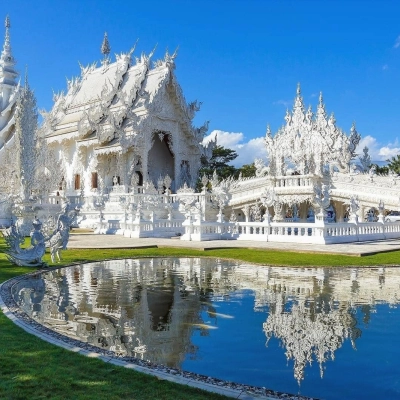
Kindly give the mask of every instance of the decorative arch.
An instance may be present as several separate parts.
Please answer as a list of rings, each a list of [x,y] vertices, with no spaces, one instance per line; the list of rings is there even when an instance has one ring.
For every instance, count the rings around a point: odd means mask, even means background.
[[[168,174],[174,182],[175,178],[175,155],[173,150],[172,133],[159,130],[155,130],[152,135],[151,142],[151,147],[148,153],[148,159],[147,163],[148,167],[148,177],[155,185],[159,176],[165,177]]]

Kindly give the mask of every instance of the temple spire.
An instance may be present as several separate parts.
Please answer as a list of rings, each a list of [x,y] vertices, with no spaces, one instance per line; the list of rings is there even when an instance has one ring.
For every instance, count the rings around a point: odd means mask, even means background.
[[[104,56],[102,63],[104,67],[108,65],[110,62],[109,53],[110,55],[111,48],[108,39],[107,31],[106,33],[105,31],[103,41],[101,47],[101,52]]]
[[[321,90],[319,97],[319,106],[323,106],[323,95]]]
[[[319,126],[326,126],[327,120],[326,122],[327,117],[327,114],[325,108],[325,104],[324,104],[322,91],[321,90],[319,97],[319,102],[317,108],[317,119]]]
[[[11,65],[16,64],[11,52],[10,37],[10,33],[9,31],[11,26],[9,17],[8,14],[5,20],[5,37],[2,54],[1,55],[1,61],[4,63],[13,64]]]
[[[297,85],[296,96],[293,110],[295,113],[295,110],[299,110],[298,112],[304,113],[304,106],[303,99],[301,95],[301,90],[300,83],[298,83]]]
[[[16,61],[12,55],[11,49],[10,38],[10,29],[11,25],[9,16],[7,16],[5,20],[5,38],[2,51],[0,57],[0,83],[2,83],[16,87],[18,85],[16,81],[18,74],[14,67],[16,63]]]
[[[106,33],[105,31],[103,41],[101,47],[101,53],[107,58],[110,53],[111,49],[108,39],[107,31]]]
[[[269,124],[267,124],[266,135],[267,136],[271,138],[272,136],[271,129]]]

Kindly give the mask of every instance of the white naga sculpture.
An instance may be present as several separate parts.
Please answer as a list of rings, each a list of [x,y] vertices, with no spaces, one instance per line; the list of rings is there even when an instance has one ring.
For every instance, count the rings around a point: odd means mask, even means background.
[[[46,264],[41,260],[45,252],[45,238],[41,230],[42,224],[37,218],[32,222],[34,230],[31,236],[31,246],[25,249],[19,246],[24,242],[24,236],[19,232],[18,228],[14,224],[5,231],[4,235],[8,248],[5,252],[9,261],[19,266],[38,267],[43,266]]]
[[[51,258],[53,264],[56,260],[56,256],[60,262],[60,250],[66,249],[69,239],[69,233],[71,225],[78,214],[79,210],[75,208],[71,209],[70,205],[66,204],[63,209],[62,213],[58,216],[56,229],[46,238],[42,231],[42,224],[36,217],[32,223],[34,230],[31,235],[31,246],[25,249],[20,247],[24,241],[24,235],[19,231],[18,227],[14,224],[9,228],[5,230],[4,235],[8,248],[5,252],[9,261],[19,266],[38,267],[46,265],[42,260],[47,246],[50,250]]]

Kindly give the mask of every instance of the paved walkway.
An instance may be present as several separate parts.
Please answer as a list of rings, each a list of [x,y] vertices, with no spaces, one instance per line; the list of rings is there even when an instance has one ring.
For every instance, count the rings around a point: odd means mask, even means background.
[[[117,235],[108,235],[78,234],[72,233],[67,247],[73,249],[84,248],[135,248],[158,247],[171,247],[188,248],[206,251],[207,250],[229,248],[244,248],[271,249],[298,252],[337,254],[356,256],[362,256],[391,251],[400,250],[400,239],[385,240],[379,241],[324,245],[293,243],[280,243],[256,241],[224,240],[196,242],[192,241],[184,241],[179,239],[151,238],[132,239]]]

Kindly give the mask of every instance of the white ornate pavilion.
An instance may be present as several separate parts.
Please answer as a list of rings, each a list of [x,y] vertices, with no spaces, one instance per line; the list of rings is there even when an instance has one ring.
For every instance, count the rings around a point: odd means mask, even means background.
[[[21,187],[19,197],[15,194],[13,180],[4,172],[1,185],[3,225],[18,202],[24,205],[18,209],[44,218],[53,213],[67,200],[81,208],[80,227],[91,228],[97,233],[118,234],[133,238],[179,236],[183,240],[243,239],[316,243],[336,243],[400,237],[400,223],[384,221],[385,210],[399,210],[398,178],[392,174],[384,176],[356,165],[356,150],[360,137],[353,124],[349,136],[336,126],[334,115],[328,117],[321,94],[315,115],[311,108],[305,109],[299,85],[292,112],[287,111],[284,126],[273,136],[268,128],[265,139],[268,165],[256,159],[257,177],[221,180],[216,176],[202,178],[203,190],[197,194],[193,188],[197,179],[201,157],[209,158],[216,142],[202,145],[208,122],[198,129],[191,123],[200,106],[198,102],[187,103],[174,73],[176,54],[167,54],[151,66],[152,53],[133,59],[133,51],[116,56],[114,63],[109,57],[110,47],[106,35],[102,47],[103,58],[99,67],[96,63],[81,69],[81,76],[68,82],[67,92],[56,95],[53,109],[44,116],[44,124],[32,134],[35,114],[28,111],[26,98],[33,98],[28,85],[22,90],[16,80],[15,62],[11,52],[9,30],[10,24],[7,18],[5,42],[0,60],[1,115],[0,120],[0,160],[6,170],[23,172],[14,174]],[[35,151],[26,155],[26,140],[35,135]],[[13,152],[19,156],[12,159]]]

